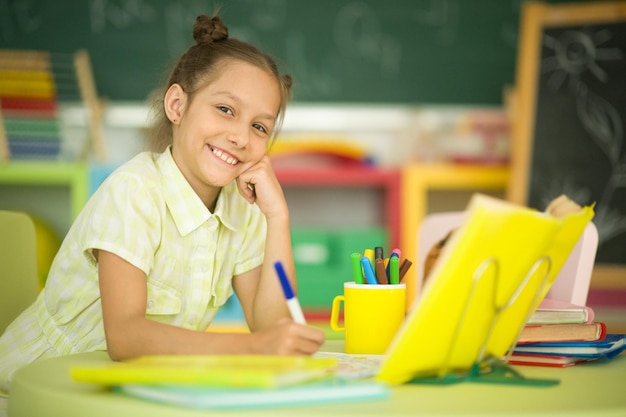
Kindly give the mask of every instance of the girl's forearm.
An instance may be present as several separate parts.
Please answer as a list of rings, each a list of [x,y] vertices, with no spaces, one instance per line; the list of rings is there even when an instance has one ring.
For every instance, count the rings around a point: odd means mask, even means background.
[[[190,330],[158,322],[142,317],[126,321],[123,325],[117,324],[114,330],[107,332],[107,347],[109,355],[113,360],[124,360],[146,355],[202,354],[253,354],[255,348],[254,335],[234,333],[215,333]]]
[[[289,216],[278,219],[268,219],[264,261],[253,307],[254,317],[254,330],[266,327],[285,317],[290,317],[281,286],[274,267],[275,262],[281,261],[294,290],[297,291],[296,277],[291,242],[289,223]]]

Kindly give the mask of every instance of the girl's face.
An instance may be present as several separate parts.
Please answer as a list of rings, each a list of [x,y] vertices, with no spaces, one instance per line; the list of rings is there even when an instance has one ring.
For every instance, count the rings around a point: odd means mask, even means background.
[[[189,101],[187,96],[177,84],[171,86],[166,95],[166,110],[174,124],[174,134],[172,151],[174,160],[192,187],[208,206],[212,206],[221,187],[231,182],[241,174],[261,160],[266,152],[271,133],[274,128],[280,104],[279,84],[272,75],[257,67],[242,61],[230,61],[222,68],[221,75],[194,95],[193,101]]]

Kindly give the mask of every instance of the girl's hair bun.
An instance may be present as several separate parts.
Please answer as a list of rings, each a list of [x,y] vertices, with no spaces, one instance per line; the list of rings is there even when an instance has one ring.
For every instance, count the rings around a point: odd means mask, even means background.
[[[196,20],[193,31],[193,37],[197,45],[208,44],[216,41],[220,41],[228,38],[228,29],[224,24],[221,18],[217,16],[212,17],[207,15],[199,15]]]

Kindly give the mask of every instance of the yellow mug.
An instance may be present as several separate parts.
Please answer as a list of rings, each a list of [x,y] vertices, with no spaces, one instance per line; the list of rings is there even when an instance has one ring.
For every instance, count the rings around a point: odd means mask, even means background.
[[[330,322],[332,330],[345,332],[345,352],[351,354],[384,354],[404,320],[406,311],[406,288],[405,284],[378,285],[374,284],[357,284],[353,282],[344,282],[344,294],[337,296],[333,299]],[[339,317],[342,301],[344,313],[343,328],[339,324]]]

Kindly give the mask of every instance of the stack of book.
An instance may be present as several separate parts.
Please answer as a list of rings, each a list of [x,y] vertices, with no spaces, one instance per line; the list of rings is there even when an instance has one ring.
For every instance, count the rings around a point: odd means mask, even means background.
[[[596,321],[593,309],[588,306],[578,305],[563,301],[545,298],[530,318],[522,331],[512,354],[509,359],[509,364],[562,367],[570,366],[603,358],[612,358],[618,354],[626,348],[626,335],[614,334],[607,334],[606,323]]]

